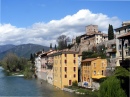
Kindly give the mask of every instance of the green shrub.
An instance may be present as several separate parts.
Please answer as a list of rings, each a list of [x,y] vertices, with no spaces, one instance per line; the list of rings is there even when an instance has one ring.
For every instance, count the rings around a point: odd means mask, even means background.
[[[77,81],[73,81],[72,84],[72,86],[78,86],[78,82]]]
[[[120,84],[120,80],[119,80],[115,77],[111,77],[109,78],[102,83],[99,90],[99,95],[97,96],[102,97],[127,97],[124,90],[122,89]]]

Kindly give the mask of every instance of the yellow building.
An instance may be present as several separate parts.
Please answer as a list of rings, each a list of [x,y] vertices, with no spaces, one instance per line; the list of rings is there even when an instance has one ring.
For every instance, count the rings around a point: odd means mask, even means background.
[[[99,79],[103,77],[105,77],[105,72],[107,64],[107,60],[106,59],[96,58],[86,58],[88,59],[83,60],[81,64],[81,68],[82,82],[88,82],[88,86],[92,86],[93,79]]]
[[[68,86],[72,85],[73,80],[74,81],[78,81],[78,61],[77,63],[78,57],[78,52],[66,51],[61,51],[59,52],[55,52],[57,53],[53,54],[54,58],[53,69],[53,85],[61,89],[65,88],[64,87],[64,86]]]

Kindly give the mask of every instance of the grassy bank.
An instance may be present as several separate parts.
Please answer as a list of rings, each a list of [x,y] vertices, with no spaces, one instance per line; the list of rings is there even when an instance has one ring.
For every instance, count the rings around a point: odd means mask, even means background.
[[[68,88],[74,90],[75,90],[76,95],[77,94],[80,94],[89,95],[93,97],[98,97],[98,91],[92,91],[92,89],[89,89],[77,86],[68,86],[65,88]]]

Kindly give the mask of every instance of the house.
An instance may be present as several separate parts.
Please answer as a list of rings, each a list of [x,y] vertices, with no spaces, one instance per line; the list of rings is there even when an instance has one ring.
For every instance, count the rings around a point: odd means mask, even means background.
[[[130,48],[129,50],[130,46],[130,21],[127,21],[122,23],[122,27],[117,28],[115,29],[116,35],[116,52],[117,50],[116,57],[117,61],[116,66],[121,66],[121,63],[123,66],[122,61],[122,60],[126,59],[130,59]]]
[[[92,49],[92,47],[94,47],[98,44],[100,43],[108,40],[108,35],[104,33],[103,33],[100,31],[98,31],[98,25],[89,25],[85,27],[86,31],[85,34],[78,36],[79,38],[80,36],[80,43],[78,44],[76,43],[76,39],[72,39],[72,43],[75,45],[71,48],[73,51],[78,51],[82,53],[83,51],[87,51]]]
[[[77,63],[78,57],[78,52],[70,51],[66,51],[62,50],[64,51],[59,51],[53,54],[52,53],[54,61],[53,66],[53,85],[61,89],[65,88],[63,87],[66,86],[71,86],[73,81],[78,81],[78,61]]]
[[[88,58],[82,61],[81,66],[81,73],[83,85],[85,84],[83,83],[87,83],[88,88],[89,87],[92,87],[95,83],[94,84],[94,79],[99,79],[103,77],[105,77],[105,72],[107,65],[107,60],[106,59],[102,59],[98,57],[99,58]]]

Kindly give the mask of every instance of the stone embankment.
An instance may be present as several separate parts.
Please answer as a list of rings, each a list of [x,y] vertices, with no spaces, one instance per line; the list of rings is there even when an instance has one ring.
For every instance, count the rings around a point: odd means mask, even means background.
[[[72,93],[76,91],[71,89],[65,88],[63,88],[64,91],[71,92]]]
[[[80,94],[84,95],[86,93],[77,92],[77,90],[67,89],[69,88],[63,88],[63,90],[69,92],[73,93]]]

